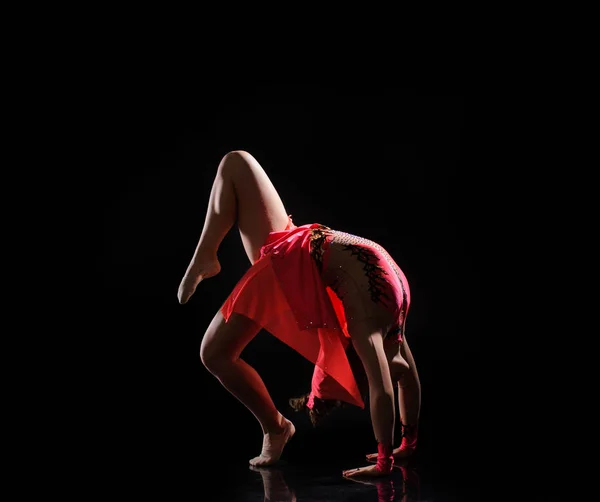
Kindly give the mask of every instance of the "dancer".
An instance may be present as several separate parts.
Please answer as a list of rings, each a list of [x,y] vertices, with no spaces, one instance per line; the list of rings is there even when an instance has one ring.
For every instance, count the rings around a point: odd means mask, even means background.
[[[256,159],[246,151],[231,151],[220,161],[211,191],[206,216],[199,240],[178,290],[179,303],[185,304],[193,294],[201,281],[216,275],[222,270],[217,255],[221,242],[236,222],[251,265],[211,321],[201,343],[200,354],[203,364],[229,391],[253,413],[263,429],[262,453],[249,461],[252,466],[267,466],[278,461],[286,444],[296,432],[293,423],[278,411],[258,373],[239,356],[260,329],[265,329],[315,364],[311,390],[302,402],[308,410],[314,411],[333,402],[343,402],[364,408],[365,404],[347,353],[356,351],[368,384],[371,418],[378,450],[367,458],[377,464],[343,472],[345,476],[381,476],[391,472],[394,456],[404,456],[415,449],[420,405],[420,386],[416,367],[404,333],[405,320],[410,303],[410,294],[406,277],[384,248],[375,242],[316,223],[295,226],[271,180]],[[406,433],[399,449],[393,450],[395,415],[394,382],[399,384],[399,412]]]

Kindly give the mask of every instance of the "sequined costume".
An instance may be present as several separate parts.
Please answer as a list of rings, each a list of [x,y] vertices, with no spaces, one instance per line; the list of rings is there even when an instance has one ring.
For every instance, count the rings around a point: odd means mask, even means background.
[[[410,293],[406,277],[384,248],[373,241],[335,230],[318,223],[296,226],[290,217],[286,230],[270,233],[261,249],[259,257],[238,282],[222,306],[221,311],[226,321],[233,312],[245,315],[309,360],[315,365],[309,402],[316,397],[343,401],[364,408],[364,402],[358,388],[345,351],[356,323],[384,330],[385,337],[398,342],[402,341],[406,316],[410,303]]]

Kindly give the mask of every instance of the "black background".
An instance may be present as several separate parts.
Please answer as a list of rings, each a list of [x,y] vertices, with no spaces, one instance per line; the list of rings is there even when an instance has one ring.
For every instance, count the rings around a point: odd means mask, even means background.
[[[251,414],[226,391],[202,365],[198,353],[204,330],[238,279],[250,265],[236,229],[232,229],[219,250],[222,273],[202,283],[188,304],[180,305],[175,294],[201,232],[211,186],[220,158],[230,150],[243,149],[253,154],[271,178],[296,225],[317,222],[380,242],[391,254],[409,279],[412,301],[406,331],[420,373],[423,397],[419,455],[430,467],[437,466],[447,486],[455,482],[456,465],[471,463],[480,444],[478,403],[484,390],[476,369],[479,346],[479,314],[478,215],[474,188],[469,180],[466,98],[395,87],[345,88],[323,85],[269,85],[220,87],[208,85],[194,94],[177,92],[177,88],[131,88],[119,95],[119,106],[108,128],[102,128],[103,164],[95,184],[101,192],[103,231],[98,263],[100,299],[97,305],[103,331],[97,346],[106,356],[98,383],[100,396],[107,405],[96,410],[103,420],[103,436],[129,465],[177,466],[177,472],[200,471],[220,462],[244,464],[261,449],[261,429]],[[286,399],[309,390],[312,365],[263,330],[242,356],[259,371],[280,410],[296,422],[298,433],[286,450],[288,457],[337,462],[346,467],[361,466],[364,453],[375,449],[368,410],[339,411],[319,430],[312,429],[306,416],[291,413]]]

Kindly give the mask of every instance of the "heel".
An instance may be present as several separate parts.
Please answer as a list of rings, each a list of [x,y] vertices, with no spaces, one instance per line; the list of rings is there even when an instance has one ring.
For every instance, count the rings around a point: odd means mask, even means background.
[[[401,424],[402,430],[402,441],[398,452],[397,456],[401,457],[405,457],[411,454],[416,450],[418,434],[418,426],[416,425]]]

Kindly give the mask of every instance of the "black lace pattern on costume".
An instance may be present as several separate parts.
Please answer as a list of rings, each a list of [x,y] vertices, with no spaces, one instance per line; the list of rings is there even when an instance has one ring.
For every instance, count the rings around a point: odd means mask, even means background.
[[[404,331],[407,308],[407,296],[403,281],[395,263],[391,258],[386,250],[378,244],[367,239],[343,232],[336,231],[335,236],[335,241],[342,244],[344,250],[348,250],[354,255],[364,264],[363,268],[369,281],[369,290],[372,300],[376,303],[381,302],[383,298],[390,300],[389,296],[384,291],[386,280],[384,276],[388,274],[383,268],[377,264],[378,260],[377,256],[368,247],[376,248],[383,255],[390,266],[395,272],[400,282],[402,293],[402,305],[398,319],[398,328],[391,331],[386,335],[396,335],[400,332],[404,337]]]
[[[363,269],[364,270],[369,282],[369,290],[373,303],[381,303],[383,298],[390,300],[389,296],[385,293],[384,289],[387,282],[384,276],[388,274],[383,268],[377,264],[378,260],[377,256],[370,250],[364,247],[352,244],[345,244],[343,249],[351,252],[352,255],[356,255],[359,261],[364,264]]]
[[[323,244],[325,243],[328,233],[331,229],[323,225],[321,225],[312,229],[309,237],[310,241],[310,253],[318,268],[321,273],[323,272],[323,260],[324,252]]]

